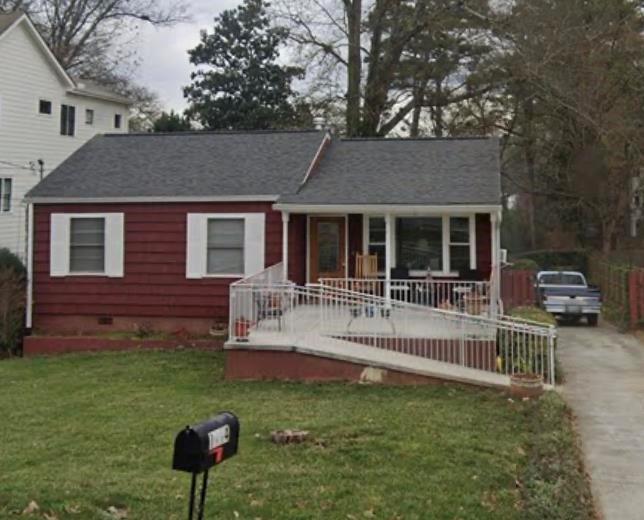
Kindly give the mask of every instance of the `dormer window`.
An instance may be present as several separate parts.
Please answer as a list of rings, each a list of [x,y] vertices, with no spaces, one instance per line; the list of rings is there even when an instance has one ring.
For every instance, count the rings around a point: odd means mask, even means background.
[[[40,114],[51,115],[52,111],[52,102],[50,101],[41,99],[40,101],[39,99],[39,112]]]

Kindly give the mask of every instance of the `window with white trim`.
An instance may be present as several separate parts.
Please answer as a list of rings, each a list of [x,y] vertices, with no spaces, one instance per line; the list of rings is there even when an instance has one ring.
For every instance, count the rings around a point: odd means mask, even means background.
[[[443,226],[441,217],[401,217],[396,219],[396,264],[400,267],[406,267],[411,271],[418,270],[425,271],[429,268],[433,271],[443,271]]]
[[[462,272],[470,270],[470,217],[450,217],[449,226],[449,259],[450,265],[449,270],[453,272]]]
[[[50,226],[50,277],[91,275],[113,277],[124,277],[124,213],[82,214],[64,214],[59,213],[51,215]]]
[[[75,107],[70,105],[63,104],[61,105],[60,122],[60,134],[66,136],[75,136]]]
[[[193,279],[215,277],[241,278],[258,272],[264,269],[265,259],[265,213],[190,213],[187,215],[186,278]]]
[[[104,273],[105,269],[105,218],[77,218],[70,218],[70,255],[69,259],[70,265],[69,269],[70,273]]]
[[[11,211],[12,199],[12,189],[13,185],[12,178],[0,178],[0,213],[7,213]]]
[[[92,109],[86,109],[85,112],[85,124],[88,125],[93,125],[94,123],[94,110]]]
[[[377,255],[378,272],[385,272],[386,254],[386,227],[384,217],[368,217],[367,249],[368,255]]]
[[[47,115],[51,115],[52,111],[52,102],[48,100],[43,99],[39,99],[39,113],[42,114]]]
[[[408,268],[412,276],[421,276],[430,268],[432,273],[445,276],[456,275],[476,268],[475,229],[475,215],[464,216],[400,217],[395,218],[395,228],[392,238],[394,253],[393,265]],[[366,217],[364,248],[370,254],[378,254],[379,272],[384,273],[386,247],[385,234],[385,219],[381,217]]]
[[[209,218],[207,224],[207,256],[206,273],[210,275],[215,274],[239,274],[244,273],[244,240],[245,222],[244,218],[232,219]]]

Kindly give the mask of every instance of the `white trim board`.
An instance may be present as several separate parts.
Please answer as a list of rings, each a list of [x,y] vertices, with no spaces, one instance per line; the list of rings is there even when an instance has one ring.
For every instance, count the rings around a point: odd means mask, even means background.
[[[221,196],[135,196],[111,197],[24,197],[28,203],[39,204],[103,204],[126,203],[161,203],[220,202],[224,203],[229,202],[273,202],[278,199],[279,195],[225,195]]]
[[[452,216],[467,215],[474,213],[484,213],[501,212],[502,205],[420,205],[388,204],[359,205],[355,204],[344,205],[340,204],[317,205],[278,203],[273,204],[273,209],[293,213],[335,214],[340,213],[345,214],[356,213],[366,215],[383,215],[389,213],[399,216],[437,216],[448,215]]]

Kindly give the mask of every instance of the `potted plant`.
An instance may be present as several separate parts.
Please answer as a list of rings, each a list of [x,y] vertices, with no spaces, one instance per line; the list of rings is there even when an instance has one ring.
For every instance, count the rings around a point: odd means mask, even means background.
[[[510,375],[510,391],[511,395],[517,398],[535,398],[540,396],[544,393],[543,381],[543,377],[539,374],[528,372],[517,372]]]
[[[242,316],[235,321],[234,335],[234,339],[238,341],[248,341],[248,337],[251,324],[251,322]]]
[[[209,332],[210,336],[217,338],[225,338],[228,334],[228,328],[226,324],[222,322],[217,322],[210,328]]]

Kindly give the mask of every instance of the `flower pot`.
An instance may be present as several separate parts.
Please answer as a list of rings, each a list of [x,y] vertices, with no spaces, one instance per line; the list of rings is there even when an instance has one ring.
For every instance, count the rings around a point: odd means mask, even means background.
[[[242,318],[235,321],[235,328],[234,330],[235,334],[235,338],[239,341],[247,341],[248,336],[251,323],[247,320]]]
[[[510,392],[512,396],[519,398],[535,398],[540,396],[544,393],[543,383],[543,379],[541,375],[526,373],[518,373],[510,376]]]

